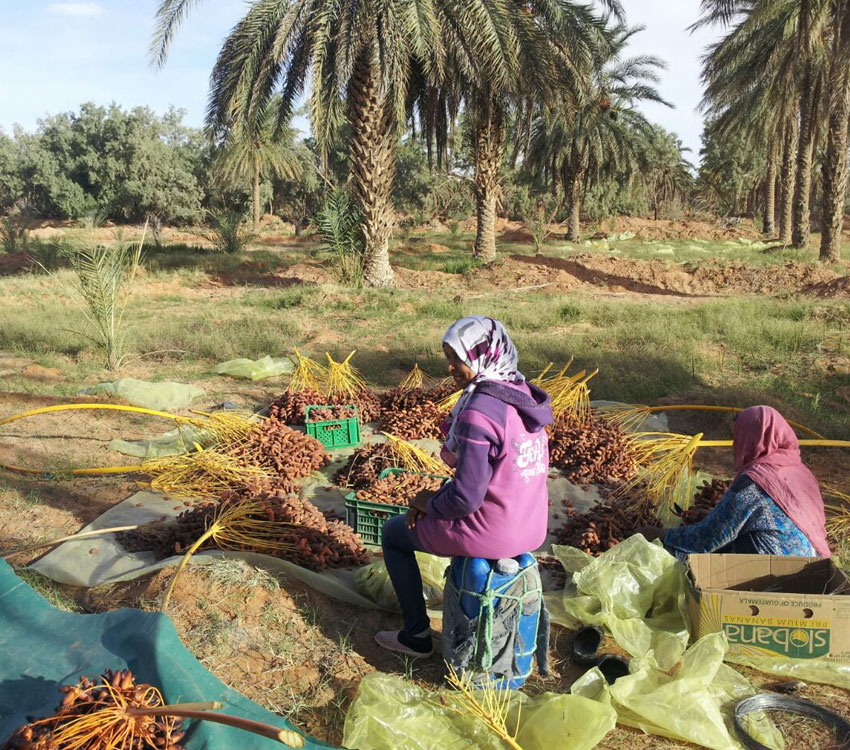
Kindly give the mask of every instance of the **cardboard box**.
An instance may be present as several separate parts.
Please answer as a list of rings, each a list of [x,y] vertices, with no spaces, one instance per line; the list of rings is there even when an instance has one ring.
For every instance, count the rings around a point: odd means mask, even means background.
[[[711,554],[695,554],[688,557],[688,611],[694,638],[722,630],[727,634],[731,654],[745,654],[783,658],[822,658],[850,664],[850,580],[828,559],[790,556]]]

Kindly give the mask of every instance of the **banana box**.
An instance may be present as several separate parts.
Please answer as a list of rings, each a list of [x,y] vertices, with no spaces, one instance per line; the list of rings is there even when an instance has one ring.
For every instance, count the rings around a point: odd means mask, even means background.
[[[727,636],[730,653],[765,657],[803,659],[824,659],[850,664],[850,579],[828,559],[790,556],[714,554],[696,554],[688,556],[688,610],[692,634],[695,639],[722,630]]]

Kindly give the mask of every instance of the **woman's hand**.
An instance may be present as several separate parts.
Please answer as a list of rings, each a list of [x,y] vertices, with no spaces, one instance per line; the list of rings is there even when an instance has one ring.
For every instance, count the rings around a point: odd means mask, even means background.
[[[412,530],[416,525],[417,522],[424,514],[414,508],[410,508],[407,512],[405,517],[406,521],[406,526],[408,530]]]
[[[662,541],[666,533],[666,529],[662,527],[650,526],[643,526],[638,529],[637,532],[643,535],[647,541],[653,541],[660,538]]]
[[[434,494],[433,491],[427,490],[422,490],[409,501],[410,508],[417,510],[420,514],[425,515],[427,511],[427,503]]]

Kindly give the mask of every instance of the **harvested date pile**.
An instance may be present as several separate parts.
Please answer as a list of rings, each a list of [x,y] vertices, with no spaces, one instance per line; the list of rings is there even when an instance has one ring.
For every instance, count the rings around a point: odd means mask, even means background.
[[[286,426],[280,418],[270,417],[262,422],[262,429],[250,433],[244,441],[234,448],[233,455],[247,464],[264,469],[275,476],[288,480],[296,480],[310,475],[330,462],[330,458],[323,446],[318,440]]]
[[[431,389],[398,387],[381,395],[381,417],[380,426],[382,430],[405,440],[422,439],[440,439],[442,435],[439,426],[446,417],[446,413],[437,404],[451,394],[453,387],[450,383]]]
[[[250,494],[235,491],[226,494],[217,502],[208,502],[181,513],[173,523],[153,524],[119,535],[119,542],[130,551],[151,550],[160,558],[183,553],[200,538],[223,509],[247,500],[259,503],[260,507],[256,514],[257,520],[291,525],[282,531],[277,556],[312,570],[320,571],[330,567],[335,568],[362,565],[369,562],[369,554],[351,527],[338,521],[330,521],[310,501],[282,492],[256,492]],[[227,548],[269,553],[266,546],[253,546],[247,539],[244,544]],[[208,539],[199,549],[217,549],[214,539]]]
[[[442,478],[409,473],[391,474],[377,481],[370,487],[360,490],[355,494],[358,500],[394,505],[405,506],[420,492],[425,491],[436,492],[441,486],[444,481]]]
[[[357,416],[356,408],[349,406],[334,406],[332,407],[317,409],[311,409],[307,418],[307,422],[321,422],[325,421],[349,419]]]
[[[554,531],[555,543],[576,547],[591,555],[597,556],[629,537],[635,534],[640,527],[648,525],[658,525],[649,505],[645,503],[636,503],[632,498],[618,498],[607,504],[597,504],[583,514],[572,508],[567,508],[567,518],[562,526]]]
[[[82,676],[79,683],[59,688],[64,696],[54,716],[34,721],[18,728],[3,745],[3,750],[54,750],[72,747],[82,750],[150,750],[158,748],[165,750],[182,750],[180,743],[184,735],[181,719],[172,717],[144,716],[129,717],[120,710],[105,712],[104,709],[153,708],[165,705],[160,691],[151,685],[137,684],[129,669],[115,672],[107,669],[98,682]]]
[[[276,419],[291,425],[300,425],[305,423],[307,406],[323,405],[327,403],[326,397],[314,389],[305,388],[298,391],[285,390],[269,407],[269,417]]]
[[[636,469],[635,455],[628,435],[618,427],[600,419],[592,418],[584,422],[577,422],[562,414],[550,429],[550,465],[562,470],[567,479],[576,484],[598,483],[602,484],[629,478]]]
[[[340,486],[355,489],[367,488],[376,482],[381,472],[396,465],[396,458],[389,443],[380,443],[366,446],[354,452],[349,458],[345,466],[338,471],[334,478],[334,482]]]
[[[361,422],[365,423],[377,421],[380,415],[381,404],[378,396],[368,388],[359,389],[350,395],[340,394],[328,396],[310,388],[305,388],[298,391],[285,391],[269,406],[269,416],[281,420],[286,424],[301,425],[305,423],[307,406],[321,406],[325,405],[340,406],[353,405],[357,407]],[[353,415],[347,413],[335,418],[346,418]],[[315,412],[311,412],[311,421],[316,421]]]

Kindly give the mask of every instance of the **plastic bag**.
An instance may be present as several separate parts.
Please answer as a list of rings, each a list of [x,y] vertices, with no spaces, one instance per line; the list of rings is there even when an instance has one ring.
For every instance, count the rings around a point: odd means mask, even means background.
[[[754,654],[735,654],[726,656],[727,661],[749,667],[765,673],[781,677],[805,680],[812,682],[832,685],[850,690],[850,665],[837,663],[821,659],[796,659],[761,656]]]
[[[91,388],[80,391],[81,395],[104,394],[116,395],[134,406],[156,410],[171,411],[180,409],[188,405],[193,400],[205,394],[204,390],[195,386],[172,382],[152,383],[131,378],[125,378],[109,383],[101,383]]]
[[[435,748],[451,748],[455,750],[504,750],[506,743],[498,737],[479,719],[458,712],[443,703],[453,700],[450,692],[429,692],[399,677],[380,673],[365,675],[361,682],[357,696],[349,709],[344,726],[343,745],[352,750],[431,750]],[[513,704],[507,722],[509,730],[514,729],[517,713],[521,719],[516,741],[525,750],[549,750],[555,746],[575,750],[592,750],[615,725],[616,714],[609,706],[578,696],[547,693],[531,698],[521,693],[514,693],[511,699]]]
[[[245,358],[234,359],[220,364],[214,368],[213,373],[221,375],[226,375],[236,378],[248,379],[254,381],[275,377],[294,372],[294,365],[288,357],[274,358],[267,356],[258,360],[253,360]]]
[[[144,459],[173,455],[180,455],[194,448],[195,443],[204,447],[209,443],[214,442],[215,436],[209,431],[189,425],[184,425],[179,429],[175,428],[156,437],[147,440],[127,441],[119,439],[113,439],[108,444],[109,450]]]
[[[619,723],[640,729],[647,733],[690,742],[717,750],[739,750],[741,746],[736,739],[732,719],[732,710],[738,701],[757,692],[748,680],[723,662],[727,647],[725,635],[717,632],[704,637],[685,652],[679,665],[672,674],[659,670],[647,660],[633,660],[631,664],[632,673],[609,685],[598,669],[590,670],[572,685],[571,693],[596,700],[616,710]],[[753,720],[749,727],[752,734],[762,741],[775,747],[781,747],[779,736],[770,722]]]
[[[635,535],[594,558],[575,548],[553,545],[553,551],[572,578],[572,583],[565,588],[561,607],[554,608],[552,620],[567,627],[575,627],[579,624],[594,624],[606,627],[618,644],[633,656],[646,658],[663,670],[670,669],[679,661],[687,646],[689,635],[685,594],[685,570],[683,564],[657,544],[649,543],[640,535]]]
[[[358,592],[372,600],[382,608],[392,611],[400,612],[400,607],[386,568],[385,562],[381,559],[358,569],[355,574],[355,582]],[[417,551],[416,556],[422,578],[424,594],[428,606],[437,606],[442,605],[446,571],[450,563],[450,558],[437,556]]]

